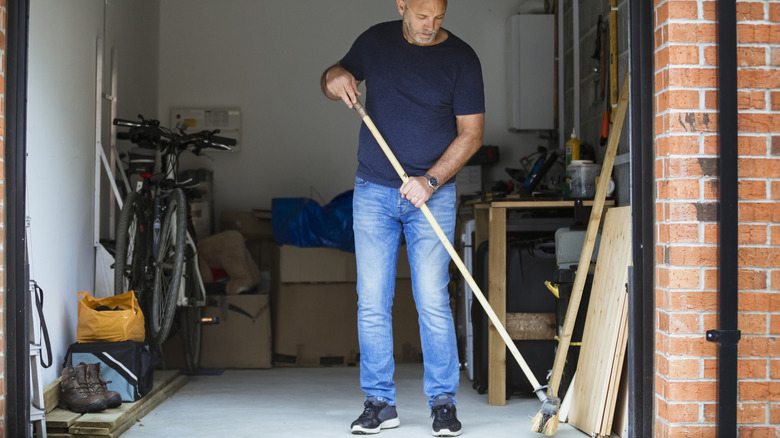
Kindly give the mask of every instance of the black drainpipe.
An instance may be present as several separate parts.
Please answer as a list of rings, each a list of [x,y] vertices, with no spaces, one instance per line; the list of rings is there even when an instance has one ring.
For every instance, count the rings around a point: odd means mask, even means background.
[[[740,334],[738,326],[738,133],[737,80],[737,45],[736,0],[719,0],[718,4],[719,116],[719,228],[719,329],[706,331],[707,340],[719,343],[718,362],[718,407],[717,426],[718,436],[722,438],[738,436],[737,421],[738,384],[737,379],[738,345]]]
[[[646,0],[629,0],[629,15],[630,106],[630,146],[632,233],[632,255],[633,265],[629,269],[628,304],[629,308],[627,361],[629,385],[629,435],[633,437],[653,437],[653,426],[655,340],[651,334],[655,332],[654,316],[655,306],[654,296],[655,226],[654,214],[655,210],[654,137],[654,121],[655,117],[654,96],[654,3]]]
[[[27,69],[28,20],[29,0],[9,0],[7,4],[6,49],[7,56],[6,85],[5,169],[6,241],[6,270],[7,287],[5,293],[5,391],[5,435],[11,437],[27,436],[30,416],[29,315],[29,292],[25,252],[25,180]]]

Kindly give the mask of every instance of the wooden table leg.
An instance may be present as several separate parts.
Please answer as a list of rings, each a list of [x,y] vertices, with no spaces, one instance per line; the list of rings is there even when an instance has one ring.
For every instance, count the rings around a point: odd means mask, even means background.
[[[491,207],[489,219],[489,267],[488,271],[489,287],[488,300],[501,324],[505,326],[506,320],[506,208],[496,207]],[[490,406],[502,406],[506,404],[506,345],[493,324],[489,321],[488,340],[488,400]]]

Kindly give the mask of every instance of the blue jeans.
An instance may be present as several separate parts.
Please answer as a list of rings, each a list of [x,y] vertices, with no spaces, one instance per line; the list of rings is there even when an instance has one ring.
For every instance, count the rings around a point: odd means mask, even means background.
[[[448,291],[450,256],[420,209],[402,197],[398,189],[377,185],[356,177],[353,199],[353,223],[357,261],[358,323],[360,350],[360,373],[361,387],[368,397],[375,397],[392,405],[396,404],[393,349],[392,312],[398,254],[403,235],[406,239],[408,256],[411,269],[413,295],[418,313],[424,366],[423,388],[431,406],[434,397],[444,394],[449,396],[454,404],[459,381],[459,365],[455,332]],[[455,184],[444,184],[426,203],[452,244],[456,217]]]

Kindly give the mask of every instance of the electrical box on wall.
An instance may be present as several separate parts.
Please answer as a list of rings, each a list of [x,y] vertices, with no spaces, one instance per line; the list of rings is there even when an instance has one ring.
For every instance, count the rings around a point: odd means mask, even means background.
[[[518,14],[511,17],[509,23],[509,57],[508,61],[510,98],[510,128],[514,130],[549,130],[554,128],[553,116],[554,108],[554,91],[555,87],[554,76],[554,14]]]
[[[217,129],[221,132],[215,135],[234,139],[238,142],[233,148],[233,152],[240,152],[242,144],[240,137],[241,131],[241,111],[237,108],[218,108],[190,107],[188,108],[173,108],[170,113],[171,119],[170,127],[175,127],[178,123],[182,122],[187,125],[187,132],[196,132],[204,130],[212,131]],[[218,151],[214,149],[212,151]]]

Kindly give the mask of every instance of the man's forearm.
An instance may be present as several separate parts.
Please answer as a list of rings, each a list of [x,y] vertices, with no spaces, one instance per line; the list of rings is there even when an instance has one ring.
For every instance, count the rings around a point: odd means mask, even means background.
[[[437,162],[429,169],[428,173],[434,176],[438,179],[440,185],[445,183],[461,170],[482,144],[484,129],[484,114],[468,116],[467,119],[459,118],[459,133]]]

